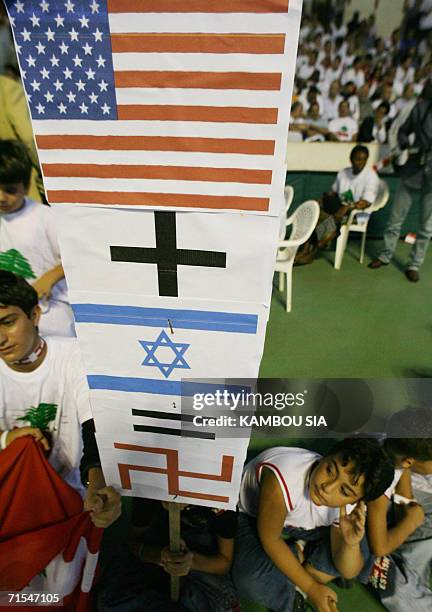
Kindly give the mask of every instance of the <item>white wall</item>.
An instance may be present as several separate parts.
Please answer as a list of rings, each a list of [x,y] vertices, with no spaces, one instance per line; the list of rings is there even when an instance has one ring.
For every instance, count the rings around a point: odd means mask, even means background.
[[[387,37],[395,28],[399,27],[402,19],[404,0],[379,0],[378,10],[376,12],[376,20],[378,32],[380,36]],[[366,17],[375,11],[375,0],[352,0],[347,5],[345,11],[345,18],[348,22],[357,9],[360,13],[361,17]]]
[[[350,165],[349,157],[352,149],[357,143],[334,143],[330,142],[320,143],[300,143],[288,142],[287,147],[286,162],[288,171],[326,171],[337,172],[342,168]],[[375,143],[368,143],[367,146],[370,153],[367,166],[371,166],[386,157],[389,153],[389,149],[388,145],[379,145]]]

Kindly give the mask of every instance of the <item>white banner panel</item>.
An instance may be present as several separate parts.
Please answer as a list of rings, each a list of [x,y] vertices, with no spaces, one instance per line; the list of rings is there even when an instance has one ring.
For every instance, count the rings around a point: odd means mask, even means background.
[[[129,294],[187,299],[197,299],[250,302],[269,305],[272,279],[276,252],[276,244],[279,228],[279,218],[237,214],[226,215],[191,212],[145,211],[105,208],[56,206],[55,210],[59,225],[63,259],[69,288],[72,295],[75,290],[103,292],[122,295]]]

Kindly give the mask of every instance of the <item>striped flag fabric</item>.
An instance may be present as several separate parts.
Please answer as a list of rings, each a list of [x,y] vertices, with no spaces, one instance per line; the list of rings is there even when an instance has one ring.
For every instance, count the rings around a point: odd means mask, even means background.
[[[300,0],[283,0],[190,1],[108,0],[56,0],[37,2],[26,0],[6,0],[13,28],[49,201],[55,203],[214,210],[234,210],[277,215],[285,173],[284,158],[294,64],[288,60],[296,54],[299,13]]]

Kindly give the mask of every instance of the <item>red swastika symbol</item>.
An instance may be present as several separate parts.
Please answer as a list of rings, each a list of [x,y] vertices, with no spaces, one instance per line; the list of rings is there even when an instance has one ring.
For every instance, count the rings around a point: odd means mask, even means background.
[[[132,489],[130,471],[132,470],[155,473],[166,474],[168,481],[168,493],[171,495],[180,495],[184,497],[209,500],[219,502],[229,502],[229,497],[199,493],[190,491],[185,491],[180,489],[179,479],[181,476],[185,477],[216,481],[231,482],[233,470],[234,460],[234,456],[223,455],[222,460],[221,471],[219,475],[209,474],[179,470],[178,450],[150,447],[129,444],[113,443],[116,449],[160,454],[166,456],[167,468],[162,468],[147,466],[141,466],[130,464],[118,464],[121,483],[124,489]]]

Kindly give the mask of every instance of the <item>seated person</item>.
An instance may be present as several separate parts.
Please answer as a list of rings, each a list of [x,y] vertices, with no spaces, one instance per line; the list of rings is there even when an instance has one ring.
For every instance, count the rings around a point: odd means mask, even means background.
[[[387,438],[383,441],[384,448],[396,465],[395,476],[392,485],[382,496],[368,504],[367,532],[371,551],[379,557],[386,557],[385,561],[378,559],[377,571],[372,573],[370,580],[373,590],[387,610],[401,611],[408,600],[413,603],[417,612],[425,612],[432,609],[432,591],[430,587],[430,575],[432,556],[432,410],[425,408],[408,408],[393,414],[387,425]]]
[[[350,115],[350,109],[348,101],[344,99],[339,103],[338,110],[338,117],[330,121],[328,125],[328,129],[333,140],[344,142],[354,142],[357,140],[358,124]]]
[[[307,127],[307,140],[310,141],[319,139],[324,140],[328,133],[327,123],[321,116],[320,112],[320,108],[318,102],[314,102],[310,105],[306,119]]]
[[[323,195],[321,202],[321,214],[316,228],[310,239],[303,245],[296,256],[295,263],[299,265],[311,263],[315,257],[319,249],[328,245],[338,232],[338,228],[352,209],[365,209],[372,205],[376,199],[379,189],[379,177],[373,169],[365,167],[369,156],[368,147],[361,145],[356,145],[351,151],[350,155],[351,167],[347,167],[338,172],[331,191]]]
[[[303,140],[303,138],[306,134],[308,127],[303,115],[303,104],[299,101],[297,101],[292,104],[291,109],[290,121],[288,137],[288,141],[294,142],[298,142]]]
[[[236,612],[240,610],[240,602],[232,583],[227,575],[231,566],[237,522],[237,513],[232,511],[219,511],[206,507],[180,504],[181,522],[182,550],[178,553],[171,552],[169,546],[169,528],[168,505],[164,502],[134,497],[132,509],[132,527],[130,535],[130,550],[120,544],[115,559],[110,561],[103,574],[98,597],[98,611],[103,612],[118,610],[158,612],[202,612],[208,610],[214,612]],[[170,596],[170,576],[183,576],[179,602],[172,602]]]
[[[385,144],[387,141],[387,132],[386,117],[389,113],[390,107],[389,103],[383,100],[376,108],[373,115],[364,119],[360,126],[358,137],[358,142],[375,142],[381,144]]]
[[[364,572],[367,579],[373,560],[370,559],[365,536],[365,503],[381,496],[393,480],[394,471],[392,464],[377,441],[369,439],[347,439],[337,443],[325,457],[302,448],[277,447],[265,450],[245,466],[240,491],[240,513],[233,568],[233,579],[240,596],[260,604],[276,612],[290,612],[293,608],[297,587],[305,594],[318,612],[335,611],[336,593],[325,584],[339,574],[346,578],[357,577],[367,563]],[[306,540],[304,551],[298,540]]]

